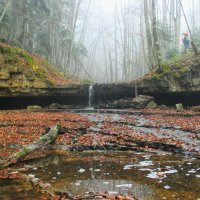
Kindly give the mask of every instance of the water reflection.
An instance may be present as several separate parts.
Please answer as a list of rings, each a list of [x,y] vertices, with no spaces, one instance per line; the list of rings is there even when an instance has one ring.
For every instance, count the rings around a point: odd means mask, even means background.
[[[107,191],[111,193],[118,193],[128,195],[135,196],[143,200],[165,199],[196,200],[200,197],[200,161],[196,159],[188,158],[178,155],[165,154],[161,153],[160,155],[152,154],[147,154],[128,152],[101,152],[65,153],[60,154],[55,152],[52,152],[45,158],[28,162],[29,168],[26,173],[40,179],[45,182],[49,183],[60,191],[70,192],[75,195],[82,195],[90,191],[97,192],[102,192]],[[9,184],[5,184],[5,180],[0,180],[0,199],[9,199],[10,197],[9,190],[10,192],[12,187],[12,196],[19,195],[18,191],[27,187],[18,183],[19,182],[13,181],[9,182]],[[27,199],[31,199],[32,192],[26,192]],[[149,174],[154,175],[153,179]]]
[[[77,195],[81,195],[91,191],[98,192],[108,191],[112,193],[117,193],[131,195],[139,197],[141,199],[147,200],[167,198],[168,199],[196,199],[200,198],[200,180],[196,175],[200,175],[200,164],[199,160],[190,159],[190,160],[184,158],[179,155],[172,155],[164,154],[158,155],[140,154],[125,152],[104,152],[94,153],[91,152],[87,153],[79,153],[69,154],[65,156],[55,155],[53,154],[48,157],[41,167],[41,164],[34,163],[34,166],[38,166],[38,170],[34,171],[30,171],[27,173],[35,173],[36,176],[50,183],[55,187],[61,190]],[[156,178],[149,177],[149,173],[154,173]],[[162,173],[166,176],[162,177]]]
[[[68,191],[72,192],[70,193],[81,194],[79,193],[84,194],[89,188],[89,191],[97,191],[101,192],[106,191],[111,194],[119,194],[117,193],[128,195],[134,195],[140,198],[141,199],[151,199],[153,192],[149,186],[142,184],[133,182],[135,181],[127,180],[118,180],[104,179],[106,180],[101,179],[97,179],[92,181],[90,180],[86,180],[73,182],[68,188]],[[76,184],[79,183],[78,185]]]

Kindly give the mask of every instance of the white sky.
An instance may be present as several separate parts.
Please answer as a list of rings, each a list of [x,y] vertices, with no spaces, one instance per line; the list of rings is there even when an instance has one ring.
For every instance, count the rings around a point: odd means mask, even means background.
[[[90,8],[88,29],[87,28],[88,33],[92,34],[92,35],[96,33],[96,36],[98,32],[99,34],[100,29],[108,30],[108,33],[110,29],[114,27],[113,22],[114,24],[114,17],[115,5],[115,1],[119,4],[121,1],[122,0],[91,0],[91,4]],[[189,9],[191,0],[182,0],[183,5],[185,9],[186,12],[186,14]],[[184,18],[182,18],[182,30],[183,32],[187,31],[186,23],[185,22]],[[126,2],[133,2],[135,6],[138,6],[138,2],[139,3],[143,0],[126,0]],[[160,1],[162,0],[157,0]],[[190,17],[189,15],[188,18]]]

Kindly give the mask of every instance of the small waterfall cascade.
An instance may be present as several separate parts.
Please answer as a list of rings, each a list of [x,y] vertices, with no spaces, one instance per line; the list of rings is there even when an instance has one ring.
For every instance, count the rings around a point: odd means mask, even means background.
[[[89,88],[89,103],[88,101],[89,108],[93,108],[94,106],[94,90],[93,85],[90,85]]]

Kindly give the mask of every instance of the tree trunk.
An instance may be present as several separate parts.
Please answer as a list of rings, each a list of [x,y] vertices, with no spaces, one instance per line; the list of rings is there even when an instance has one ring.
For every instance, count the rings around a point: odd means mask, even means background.
[[[123,16],[123,23],[124,27],[123,36],[123,81],[127,81],[127,75],[128,77],[127,68],[127,54],[128,48],[127,50],[128,46],[128,30],[127,19],[124,13]]]
[[[60,127],[61,126],[57,125],[53,127],[52,127],[48,133],[43,136],[39,138],[39,140],[30,145],[26,146],[20,151],[11,156],[8,160],[4,161],[0,168],[1,169],[8,167],[19,162],[20,161],[25,157],[36,150],[41,148],[49,144],[53,143],[56,139],[60,129]]]
[[[152,24],[153,36],[154,42],[153,42],[155,54],[155,58],[158,66],[158,69],[161,69],[161,64],[162,60],[161,59],[160,48],[158,39],[157,30],[156,14],[156,9],[155,0],[152,0]]]
[[[109,55],[110,69],[110,80],[112,84],[113,81],[113,67],[112,60],[111,51],[109,51]]]
[[[79,0],[77,4],[75,15],[75,18],[73,22],[73,27],[70,40],[69,50],[67,58],[67,63],[66,63],[67,65],[66,67],[68,72],[70,69],[71,64],[71,60],[73,48],[75,36],[76,26],[78,18],[78,17],[80,6],[82,2],[82,0]]]
[[[148,54],[148,64],[150,69],[153,69],[154,64],[153,55],[153,46],[152,37],[151,30],[150,26],[149,13],[148,1],[146,0],[144,0],[144,16],[146,31],[147,42]]]
[[[115,22],[115,80],[117,83],[118,79],[118,55],[117,40],[117,34],[118,36],[117,31],[117,1],[115,0],[115,20],[114,18]]]
[[[6,13],[7,9],[8,9],[10,4],[12,1],[13,0],[8,0],[0,16],[0,23],[2,23],[2,21]]]
[[[181,23],[181,8],[180,1],[178,0],[176,0],[176,10],[175,25],[175,49],[178,49],[179,48],[180,40]]]

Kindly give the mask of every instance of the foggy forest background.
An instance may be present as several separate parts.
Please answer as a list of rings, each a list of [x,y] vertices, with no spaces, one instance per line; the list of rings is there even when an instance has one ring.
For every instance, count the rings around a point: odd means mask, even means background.
[[[186,14],[187,19],[191,29],[193,39],[198,47],[200,44],[200,0],[97,0],[0,0],[0,40],[24,49],[31,53],[38,54],[47,59],[66,75],[91,80],[95,82],[110,82],[131,81],[158,67],[160,62],[178,57],[184,53],[183,45],[181,40],[183,32],[188,32],[181,5],[181,1]]]

